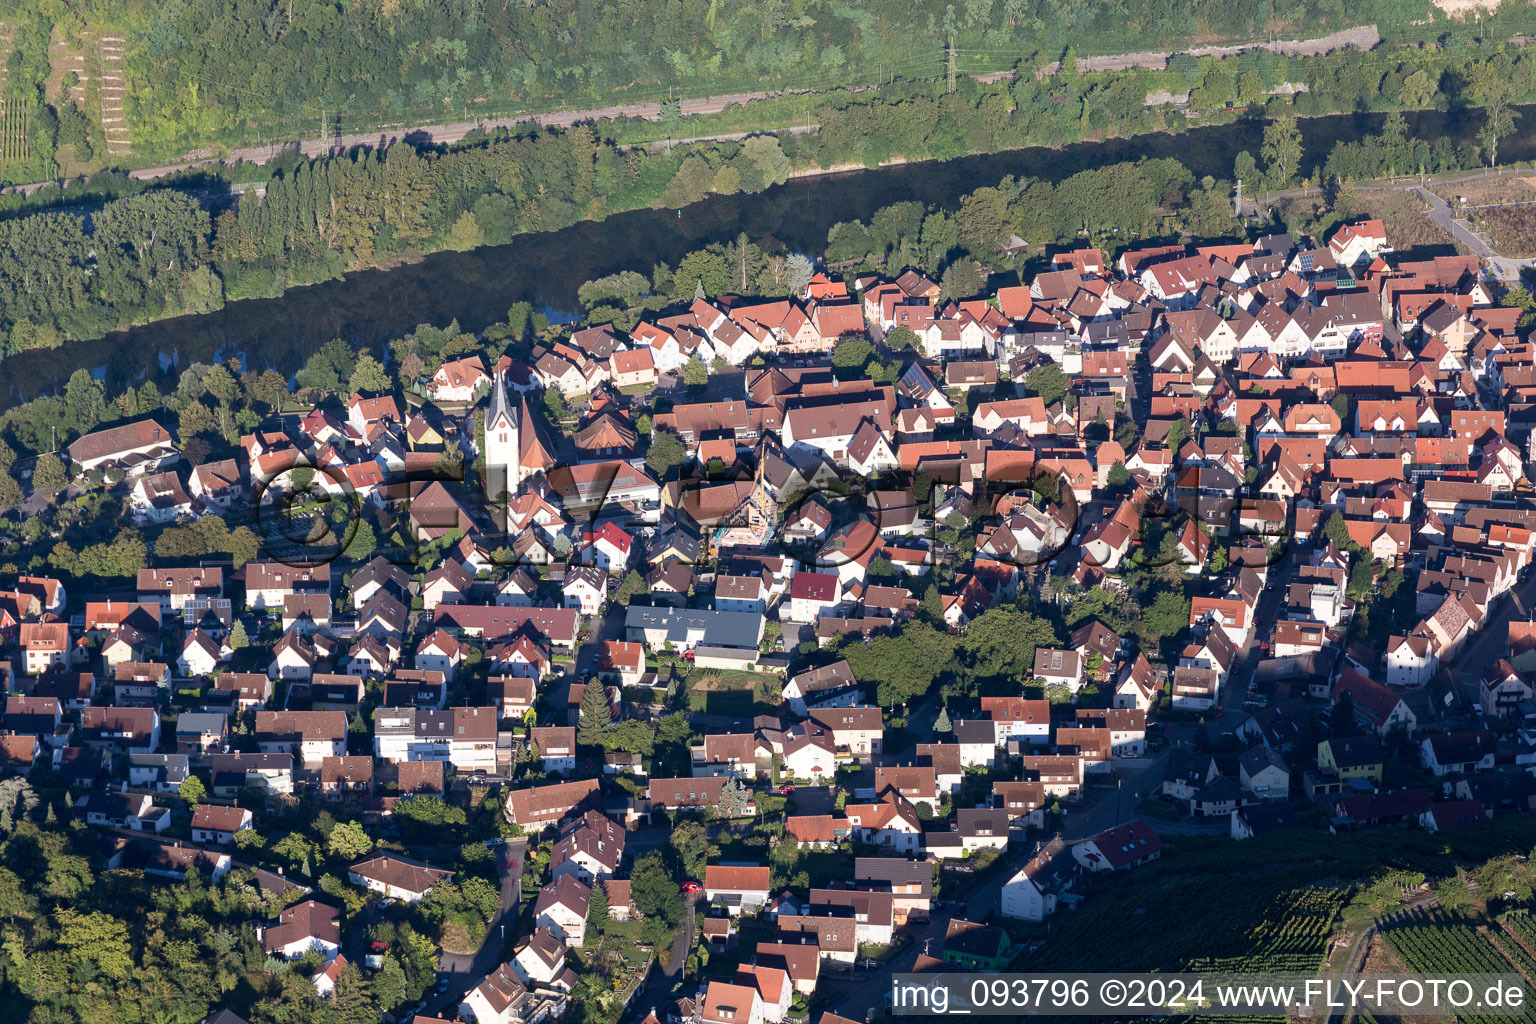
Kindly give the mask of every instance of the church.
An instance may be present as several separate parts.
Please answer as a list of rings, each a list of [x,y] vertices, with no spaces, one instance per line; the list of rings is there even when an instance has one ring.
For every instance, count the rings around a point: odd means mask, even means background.
[[[502,507],[521,490],[526,482],[539,478],[555,463],[550,448],[543,438],[538,421],[529,411],[525,396],[519,395],[516,405],[509,401],[504,374],[498,366],[490,392],[484,427],[485,449],[485,465],[484,480],[486,496],[492,504]]]

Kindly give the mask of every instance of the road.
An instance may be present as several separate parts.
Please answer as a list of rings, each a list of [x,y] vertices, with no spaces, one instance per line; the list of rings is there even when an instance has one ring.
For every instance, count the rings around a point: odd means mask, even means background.
[[[1287,548],[1285,556],[1269,568],[1267,583],[1259,598],[1253,628],[1246,643],[1237,652],[1235,666],[1218,702],[1227,714],[1211,723],[1218,734],[1235,730],[1242,716],[1231,713],[1238,711],[1245,700],[1258,663],[1263,659],[1259,644],[1269,637],[1284,608],[1289,584],[1300,556],[1294,537]]]
[[[1425,200],[1429,206],[1428,215],[1432,221],[1489,264],[1495,275],[1508,284],[1518,284],[1521,279],[1521,271],[1536,266],[1536,261],[1503,257],[1488,245],[1484,240],[1456,218],[1448,203],[1426,188],[1416,186],[1410,190]]]
[[[631,1002],[631,1006],[641,1011],[656,1009],[658,1018],[665,1018],[667,1005],[676,998],[672,991],[679,980],[684,963],[693,944],[696,906],[704,893],[694,893],[687,896],[687,918],[674,939],[670,958],[665,966],[658,962],[654,965],[644,985]]]
[[[473,955],[443,952],[440,957],[440,972],[448,977],[449,982],[445,990],[430,996],[422,1012],[429,1015],[443,1008],[456,1009],[458,998],[501,964],[508,930],[515,930],[521,891],[521,879],[527,844],[526,837],[516,837],[508,840],[498,852],[497,863],[500,876],[500,903],[496,914],[488,925],[486,935],[479,948]]]
[[[1512,588],[1497,604],[1456,658],[1454,671],[1461,688],[1463,697],[1470,703],[1475,702],[1479,679],[1497,659],[1508,655],[1508,640],[1507,625],[1518,613],[1522,619],[1529,617],[1531,609],[1536,602],[1536,573],[1530,573],[1522,583]]]

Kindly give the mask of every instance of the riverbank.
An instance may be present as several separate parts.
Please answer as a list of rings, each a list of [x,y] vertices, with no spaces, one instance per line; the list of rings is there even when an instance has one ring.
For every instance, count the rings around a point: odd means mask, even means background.
[[[819,254],[834,223],[868,218],[881,207],[905,200],[954,209],[963,195],[1010,175],[1058,180],[1085,169],[1144,158],[1178,158],[1195,176],[1227,174],[1238,151],[1260,149],[1263,122],[1246,120],[1227,125],[1054,148],[1040,147],[940,161],[903,161],[872,171],[857,165],[796,178],[760,193],[711,196],[680,211],[641,209],[553,231],[524,235],[509,245],[435,253],[388,270],[362,270],[270,298],[238,300],[213,313],[163,320],[53,349],[20,353],[7,359],[0,380],[0,409],[60,390],[74,369],[87,368],[105,377],[111,391],[177,366],[240,355],[247,366],[293,374],[320,345],[336,337],[371,346],[408,333],[423,322],[475,332],[504,319],[509,305],[525,300],[538,310],[578,310],[577,289],[583,282],[627,269],[649,274],[658,261],[675,265],[688,252],[739,236],[775,240],[791,251]],[[1353,141],[1378,128],[1380,116],[1360,114],[1311,119],[1300,123],[1308,167],[1340,140]],[[1479,117],[1429,111],[1409,117],[1410,132],[1425,138],[1471,139],[1480,123]],[[1536,134],[1505,140],[1508,159],[1528,160],[1536,155]],[[1536,124],[1536,108],[1530,109],[1524,123]]]

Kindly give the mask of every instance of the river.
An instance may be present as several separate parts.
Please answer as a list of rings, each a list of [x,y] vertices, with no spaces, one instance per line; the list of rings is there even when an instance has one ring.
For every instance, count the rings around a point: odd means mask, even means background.
[[[908,199],[953,208],[963,194],[1011,175],[1059,179],[1086,168],[1141,158],[1177,157],[1198,177],[1230,175],[1235,155],[1244,149],[1258,156],[1263,122],[1248,119],[1232,124],[1052,148],[1045,147],[798,179],[757,194],[713,197],[682,210],[638,210],[469,252],[441,252],[393,269],[357,271],[341,279],[290,290],[279,298],[238,300],[213,313],[160,321],[52,350],[28,352],[6,359],[0,378],[0,409],[59,389],[76,368],[105,371],[109,394],[167,366],[238,354],[255,368],[297,371],[315,348],[334,337],[376,344],[427,323],[443,326],[455,318],[463,329],[474,332],[503,319],[511,304],[525,299],[541,310],[575,310],[579,284],[626,268],[648,274],[656,262],[676,263],[686,252],[745,232],[755,240],[774,239],[795,250],[818,254],[833,223],[870,217],[879,207]],[[1308,169],[1320,164],[1333,144],[1377,131],[1382,115],[1354,113],[1301,120]],[[1482,115],[1426,111],[1407,115],[1411,135],[1471,141]],[[1501,143],[1500,152],[1508,161],[1530,159],[1536,152],[1536,107],[1529,107],[1518,124],[1525,130]]]

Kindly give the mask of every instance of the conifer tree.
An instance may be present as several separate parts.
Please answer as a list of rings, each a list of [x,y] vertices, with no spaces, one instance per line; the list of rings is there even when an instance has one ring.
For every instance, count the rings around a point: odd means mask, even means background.
[[[596,680],[589,682],[580,705],[578,732],[577,738],[579,746],[596,747],[601,745],[604,736],[612,724],[612,715],[605,686]]]

